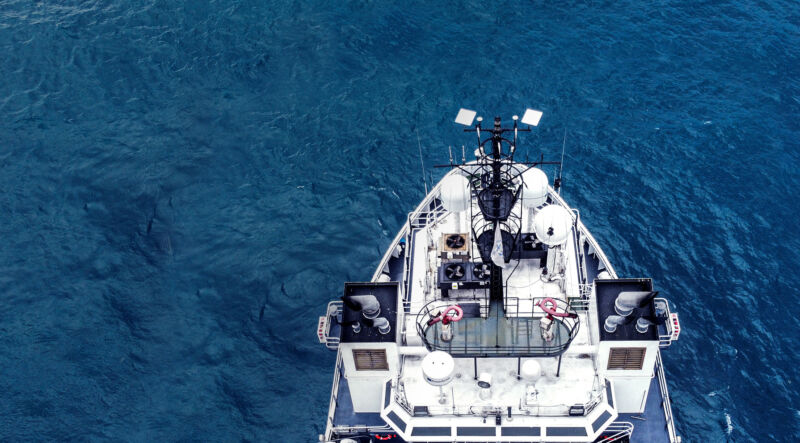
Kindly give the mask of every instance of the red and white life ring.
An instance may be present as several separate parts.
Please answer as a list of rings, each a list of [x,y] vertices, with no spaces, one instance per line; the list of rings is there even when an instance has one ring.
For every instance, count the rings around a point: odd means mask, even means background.
[[[551,316],[556,317],[574,317],[574,314],[566,312],[557,312],[557,303],[555,299],[548,297],[541,300],[538,305],[544,312]]]
[[[440,321],[445,325],[451,322],[460,321],[463,317],[463,309],[458,305],[451,305],[444,310],[435,317],[431,318],[428,322],[429,326],[434,324]],[[451,317],[447,314],[452,311],[456,312]]]

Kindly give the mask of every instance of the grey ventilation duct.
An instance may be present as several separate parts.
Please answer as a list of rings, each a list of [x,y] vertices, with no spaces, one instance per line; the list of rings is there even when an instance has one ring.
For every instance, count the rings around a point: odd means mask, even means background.
[[[636,324],[636,328],[637,332],[643,334],[647,332],[650,326],[654,325],[656,323],[654,323],[648,319],[643,317],[639,317],[641,318],[638,318]]]
[[[379,333],[383,335],[388,334],[391,330],[391,326],[389,321],[384,317],[380,317],[372,319],[365,319],[364,322],[365,326],[371,327],[375,327],[378,329]]]
[[[604,330],[609,333],[614,333],[618,326],[622,325],[628,322],[628,320],[626,317],[618,315],[609,315],[606,319],[604,323]]]
[[[634,309],[642,307],[653,298],[657,295],[657,292],[647,291],[626,291],[620,293],[616,299],[614,304],[617,314],[625,317],[631,314]]]
[[[380,304],[374,295],[354,295],[342,297],[343,302],[349,308],[355,311],[361,311],[364,317],[368,319],[374,319],[380,315]]]

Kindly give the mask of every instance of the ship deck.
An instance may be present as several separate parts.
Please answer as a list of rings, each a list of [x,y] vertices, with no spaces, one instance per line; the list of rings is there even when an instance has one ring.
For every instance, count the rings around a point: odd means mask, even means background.
[[[658,382],[658,377],[653,377],[651,381],[645,407],[645,411],[640,414],[632,414],[620,413],[617,420],[631,422],[634,426],[633,433],[631,437],[631,441],[638,442],[647,442],[658,443],[670,441],[665,412],[663,408],[664,395]]]
[[[642,391],[649,385],[643,412],[636,414],[615,412],[616,395],[613,381],[598,373],[598,345],[597,306],[591,284],[597,278],[617,278],[612,266],[578,218],[564,245],[553,251],[553,263],[547,263],[553,277],[543,277],[546,255],[539,257],[521,250],[513,254],[504,274],[505,298],[490,297],[488,287],[469,276],[479,256],[472,242],[468,253],[444,253],[444,237],[459,232],[469,239],[472,234],[468,218],[443,211],[434,189],[415,211],[387,251],[372,280],[399,282],[397,331],[402,352],[386,383],[381,412],[355,412],[352,394],[359,404],[363,392],[354,378],[349,384],[339,356],[326,435],[333,437],[370,433],[396,432],[401,441],[484,441],[478,435],[517,436],[509,441],[527,441],[524,436],[553,437],[552,441],[574,441],[569,437],[582,436],[588,441],[605,436],[629,437],[634,442],[676,442],[660,354],[656,354],[655,376],[647,382],[647,373],[638,374]],[[538,302],[546,296],[573,309],[578,327],[572,337],[557,322],[552,340],[565,344],[563,354],[525,352],[529,348],[543,348],[553,343],[543,343]],[[425,348],[446,350],[455,360],[454,378],[441,390],[427,382],[421,367]],[[441,322],[425,328],[426,318],[449,304],[459,304],[464,312],[462,320],[451,323],[453,338],[441,341]],[[465,263],[468,283],[450,283],[442,274],[442,263]],[[491,394],[484,396],[475,380],[484,374],[492,376]],[[532,375],[519,369],[527,359],[536,359],[542,375]],[[616,408],[638,410],[627,395]],[[486,426],[486,415],[498,416],[497,429]],[[550,203],[569,207],[551,190]],[[520,229],[524,234],[531,224],[522,213]],[[511,434],[523,428],[542,433]],[[341,331],[341,325],[334,321],[330,332]]]
[[[379,413],[363,413],[354,411],[352,400],[349,387],[346,378],[341,377],[339,383],[336,400],[336,407],[333,419],[333,426],[354,427],[360,427],[367,426],[374,427],[387,425],[381,417]]]

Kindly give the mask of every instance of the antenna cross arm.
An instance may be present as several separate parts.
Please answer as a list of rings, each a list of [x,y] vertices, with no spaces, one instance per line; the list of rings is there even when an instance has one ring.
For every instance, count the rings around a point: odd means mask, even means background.
[[[482,132],[495,133],[501,133],[510,132],[514,131],[514,128],[502,128],[498,130],[492,129],[481,128]],[[517,131],[520,132],[532,132],[531,128],[522,129],[524,128],[518,128]],[[468,128],[463,130],[463,132],[477,132],[477,128]]]

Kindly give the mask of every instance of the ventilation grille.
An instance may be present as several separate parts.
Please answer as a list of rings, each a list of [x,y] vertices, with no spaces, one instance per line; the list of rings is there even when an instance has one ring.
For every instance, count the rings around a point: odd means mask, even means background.
[[[646,348],[612,348],[610,352],[607,369],[612,370],[641,370],[643,366]]]
[[[365,370],[389,370],[388,363],[386,356],[386,351],[382,349],[372,350],[362,349],[364,350],[352,350],[353,354],[356,370],[360,371]]]

